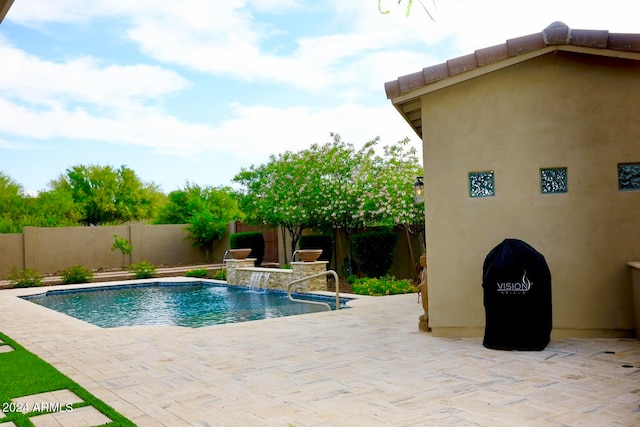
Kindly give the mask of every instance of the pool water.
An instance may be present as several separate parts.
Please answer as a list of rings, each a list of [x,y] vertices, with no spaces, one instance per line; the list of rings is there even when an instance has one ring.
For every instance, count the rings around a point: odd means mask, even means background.
[[[248,321],[325,311],[325,307],[290,301],[285,291],[259,290],[243,287],[212,284],[200,282],[178,283],[166,283],[161,282],[138,285],[120,285],[70,290],[56,290],[23,298],[40,305],[104,328],[140,325],[175,325],[195,328],[205,326]],[[335,309],[335,298],[291,293],[294,298],[316,301],[327,302]],[[346,308],[343,302],[341,297],[341,308]]]

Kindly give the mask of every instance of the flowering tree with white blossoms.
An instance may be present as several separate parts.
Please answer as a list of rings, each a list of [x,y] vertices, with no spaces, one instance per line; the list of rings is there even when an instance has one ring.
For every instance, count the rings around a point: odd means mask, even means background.
[[[409,139],[407,138],[393,145],[383,147],[384,151],[383,155],[376,156],[372,169],[374,175],[373,184],[362,197],[360,201],[361,205],[357,214],[365,218],[363,222],[367,226],[398,226],[405,229],[412,236],[419,237],[421,247],[424,252],[424,203],[415,203],[413,186],[408,184],[413,182],[417,176],[423,176],[423,171],[415,148],[409,146]]]
[[[308,191],[305,177],[306,173],[300,153],[286,152],[277,156],[270,156],[269,162],[258,167],[252,166],[248,169],[244,169],[234,177],[234,181],[242,184],[245,188],[240,203],[241,208],[247,216],[248,222],[261,223],[271,227],[281,227],[288,232],[291,238],[293,251],[304,229],[311,227],[312,223],[310,213],[312,209],[309,204],[309,198],[314,195]]]
[[[309,148],[296,153],[288,152],[271,157],[267,164],[243,170],[233,180],[245,186],[244,197],[240,205],[249,219],[271,226],[281,226],[288,231],[291,237],[293,251],[304,229],[311,228],[327,230],[342,229],[349,237],[353,231],[367,227],[400,225],[405,226],[423,222],[423,207],[413,205],[412,183],[416,175],[422,175],[415,149],[408,148],[408,139],[383,148],[384,154],[376,155],[377,138],[364,144],[359,151],[352,144],[342,141],[339,135],[331,133],[332,141],[323,145],[315,144]]]

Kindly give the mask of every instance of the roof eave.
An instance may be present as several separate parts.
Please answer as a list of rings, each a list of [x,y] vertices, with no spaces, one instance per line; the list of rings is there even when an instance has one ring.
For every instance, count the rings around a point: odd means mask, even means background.
[[[571,45],[550,45],[543,48],[517,55],[500,61],[477,67],[467,71],[424,85],[419,86],[412,90],[406,91],[389,99],[401,115],[422,139],[422,121],[421,117],[421,112],[412,107],[419,103],[422,96],[478,77],[505,68],[557,51],[563,51],[617,58],[640,60],[639,52],[586,47]]]
[[[452,86],[471,79],[502,69],[557,50],[557,46],[549,46],[549,47],[520,55],[498,62],[484,66],[431,83],[403,93],[390,99],[394,104],[399,103],[403,103],[419,97],[425,94],[433,92],[447,87]]]
[[[15,0],[0,0],[0,22],[1,24],[3,20],[7,14],[10,8],[14,1]]]

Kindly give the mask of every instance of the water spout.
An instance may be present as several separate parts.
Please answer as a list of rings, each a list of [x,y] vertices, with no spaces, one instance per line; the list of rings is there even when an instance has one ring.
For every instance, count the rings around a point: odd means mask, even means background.
[[[295,260],[295,258],[298,252],[298,250],[295,250],[292,255],[292,257],[291,261],[294,262]]]
[[[230,251],[230,249],[227,249],[224,254],[223,256],[222,263],[224,263],[226,258]]]
[[[264,281],[263,285],[264,289],[268,289],[268,283],[270,274],[269,272],[265,272],[264,275]]]
[[[270,273],[268,272],[255,271],[251,273],[249,283],[249,287],[253,290],[264,290],[268,289],[268,284]]]

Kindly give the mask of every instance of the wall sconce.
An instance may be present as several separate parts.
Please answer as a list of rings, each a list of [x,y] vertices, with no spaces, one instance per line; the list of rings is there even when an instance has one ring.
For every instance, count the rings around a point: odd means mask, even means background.
[[[418,176],[415,181],[413,185],[414,189],[414,202],[417,203],[423,203],[424,201],[424,184],[422,181],[423,177],[422,176]]]

